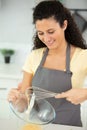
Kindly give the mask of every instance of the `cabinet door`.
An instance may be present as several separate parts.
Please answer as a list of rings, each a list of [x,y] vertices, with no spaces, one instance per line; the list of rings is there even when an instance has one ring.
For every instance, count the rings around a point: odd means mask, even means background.
[[[0,119],[9,119],[9,112],[10,114],[9,104],[7,100],[7,89],[2,89],[4,88],[0,89]]]

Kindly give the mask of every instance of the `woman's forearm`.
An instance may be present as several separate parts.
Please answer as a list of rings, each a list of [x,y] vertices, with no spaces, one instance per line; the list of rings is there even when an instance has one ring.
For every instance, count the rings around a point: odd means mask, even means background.
[[[30,87],[31,87],[32,83],[32,78],[33,78],[32,74],[25,72],[24,73],[22,82],[18,85],[18,89],[23,93],[25,93],[26,89]]]

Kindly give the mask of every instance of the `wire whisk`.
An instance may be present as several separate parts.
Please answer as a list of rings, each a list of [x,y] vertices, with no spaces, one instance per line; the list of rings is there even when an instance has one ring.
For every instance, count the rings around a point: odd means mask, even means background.
[[[27,95],[31,95],[34,94],[37,100],[38,98],[38,100],[41,99],[50,98],[56,96],[58,94],[51,91],[48,91],[48,90],[37,87],[33,86],[31,87],[29,87],[26,92],[27,92]]]

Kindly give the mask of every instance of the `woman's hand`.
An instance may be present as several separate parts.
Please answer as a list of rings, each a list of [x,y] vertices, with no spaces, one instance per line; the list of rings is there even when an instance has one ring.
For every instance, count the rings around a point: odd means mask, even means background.
[[[9,93],[8,94],[7,100],[12,103],[13,107],[16,108],[17,111],[22,113],[23,112],[28,108],[28,100],[27,96],[23,93],[21,93],[21,84],[22,86],[21,82],[18,86],[18,88],[15,88],[11,89]]]
[[[9,102],[14,102],[19,98],[20,92],[18,89],[19,88],[13,88],[9,91],[7,99]]]
[[[55,98],[66,98],[66,100],[71,102],[72,103],[76,105],[81,103],[85,101],[86,99],[87,101],[87,89],[85,88],[73,88],[65,92],[63,92],[55,96]]]
[[[7,98],[8,101],[10,102],[14,102],[19,98],[20,92],[22,85],[22,83],[19,83],[17,88],[12,88],[9,92]]]

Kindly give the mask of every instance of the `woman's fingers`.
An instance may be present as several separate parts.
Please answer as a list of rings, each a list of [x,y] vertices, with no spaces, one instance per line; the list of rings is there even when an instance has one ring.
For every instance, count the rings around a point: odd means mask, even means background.
[[[67,91],[56,95],[55,98],[59,98],[57,99],[62,98],[66,98],[66,100],[74,104],[79,104],[86,100],[87,100],[87,89],[85,88],[73,88]]]
[[[66,98],[67,96],[67,92],[63,92],[61,93],[56,95],[55,98]]]
[[[20,92],[15,88],[14,88],[10,90],[8,94],[7,99],[9,101],[15,101],[19,96]]]

